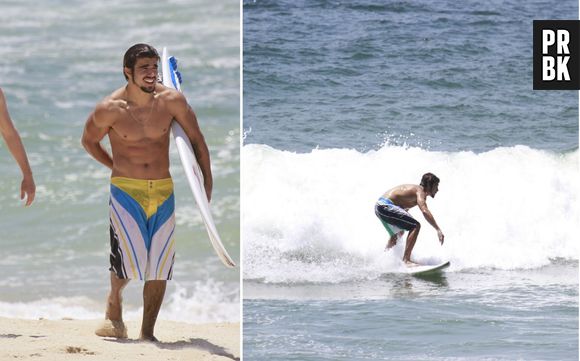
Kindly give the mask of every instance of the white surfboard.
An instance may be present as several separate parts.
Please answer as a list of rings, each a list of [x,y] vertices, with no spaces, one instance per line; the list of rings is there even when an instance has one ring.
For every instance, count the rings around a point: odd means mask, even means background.
[[[177,148],[190,188],[197,203],[208,234],[212,245],[218,256],[225,266],[232,268],[237,266],[228,254],[222,243],[213,220],[204,186],[203,175],[197,161],[190,141],[182,127],[174,120],[171,127],[172,132]],[[180,82],[180,75],[177,71],[177,64],[174,58],[168,56],[167,50],[164,46],[162,54],[161,65],[163,84],[165,86],[181,91]]]
[[[444,269],[450,266],[450,262],[447,261],[442,263],[434,265],[418,265],[406,266],[405,273],[413,275],[423,275],[440,273]]]

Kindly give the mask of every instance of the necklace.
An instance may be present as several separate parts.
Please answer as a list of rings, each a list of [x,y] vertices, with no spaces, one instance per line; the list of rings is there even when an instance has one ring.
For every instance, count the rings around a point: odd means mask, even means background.
[[[130,115],[136,122],[144,124],[144,123],[148,123],[151,117],[153,109],[155,106],[157,100],[155,96],[153,99],[153,104],[151,104],[151,107],[148,115],[146,119],[144,120],[142,120],[135,116],[131,110],[131,108],[128,101],[127,102],[126,108]]]

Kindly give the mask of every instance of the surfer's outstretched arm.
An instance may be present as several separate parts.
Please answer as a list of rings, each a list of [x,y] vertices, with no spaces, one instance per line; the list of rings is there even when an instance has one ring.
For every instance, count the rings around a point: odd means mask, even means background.
[[[0,88],[0,132],[7,145],[10,152],[18,164],[21,170],[23,178],[21,184],[21,199],[27,198],[25,205],[28,206],[32,203],[35,197],[35,185],[31,169],[28,160],[26,152],[19,134],[12,122],[8,112],[8,110],[4,95]]]
[[[426,195],[424,191],[419,191],[417,197],[417,204],[422,213],[424,217],[436,230],[438,234],[439,242],[440,240],[441,246],[444,242],[444,235],[437,223],[434,217],[430,211],[427,206],[426,199]]]

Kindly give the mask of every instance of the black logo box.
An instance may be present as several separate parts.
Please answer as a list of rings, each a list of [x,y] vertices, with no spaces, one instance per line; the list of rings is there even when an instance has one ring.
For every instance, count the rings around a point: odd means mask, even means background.
[[[580,85],[580,20],[533,20],[533,90],[580,90]],[[567,63],[568,72],[570,77],[570,81],[562,80],[543,81],[542,77],[543,67],[542,59],[544,55],[555,57],[563,54],[557,54],[557,43],[548,48],[548,54],[543,54],[542,33],[546,28],[555,32],[558,30],[567,30],[569,33],[569,39],[568,48],[570,52],[570,57]]]

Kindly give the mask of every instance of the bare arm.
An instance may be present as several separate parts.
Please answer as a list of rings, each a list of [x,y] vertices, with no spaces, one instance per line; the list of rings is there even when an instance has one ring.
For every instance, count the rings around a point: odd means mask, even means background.
[[[12,122],[8,112],[7,106],[3,92],[0,90],[0,131],[12,155],[20,167],[23,177],[21,184],[21,191],[20,198],[24,200],[25,194],[27,199],[25,205],[28,206],[32,203],[35,197],[35,184],[24,146],[18,133]]]
[[[209,202],[211,199],[213,182],[210,159],[210,153],[200,128],[195,114],[192,108],[190,107],[185,98],[181,93],[177,93],[171,103],[171,109],[175,120],[181,125],[188,137],[191,143],[198,163],[199,163],[204,179],[204,186]]]
[[[440,243],[443,244],[444,240],[444,236],[434,217],[430,211],[427,206],[426,199],[426,193],[422,189],[417,192],[417,204],[423,215],[426,220],[434,227],[437,232]]]
[[[110,169],[113,170],[113,161],[111,156],[103,147],[100,142],[107,135],[112,124],[112,122],[105,109],[105,105],[101,103],[96,108],[89,116],[86,123],[82,137],[82,145],[91,156]]]

